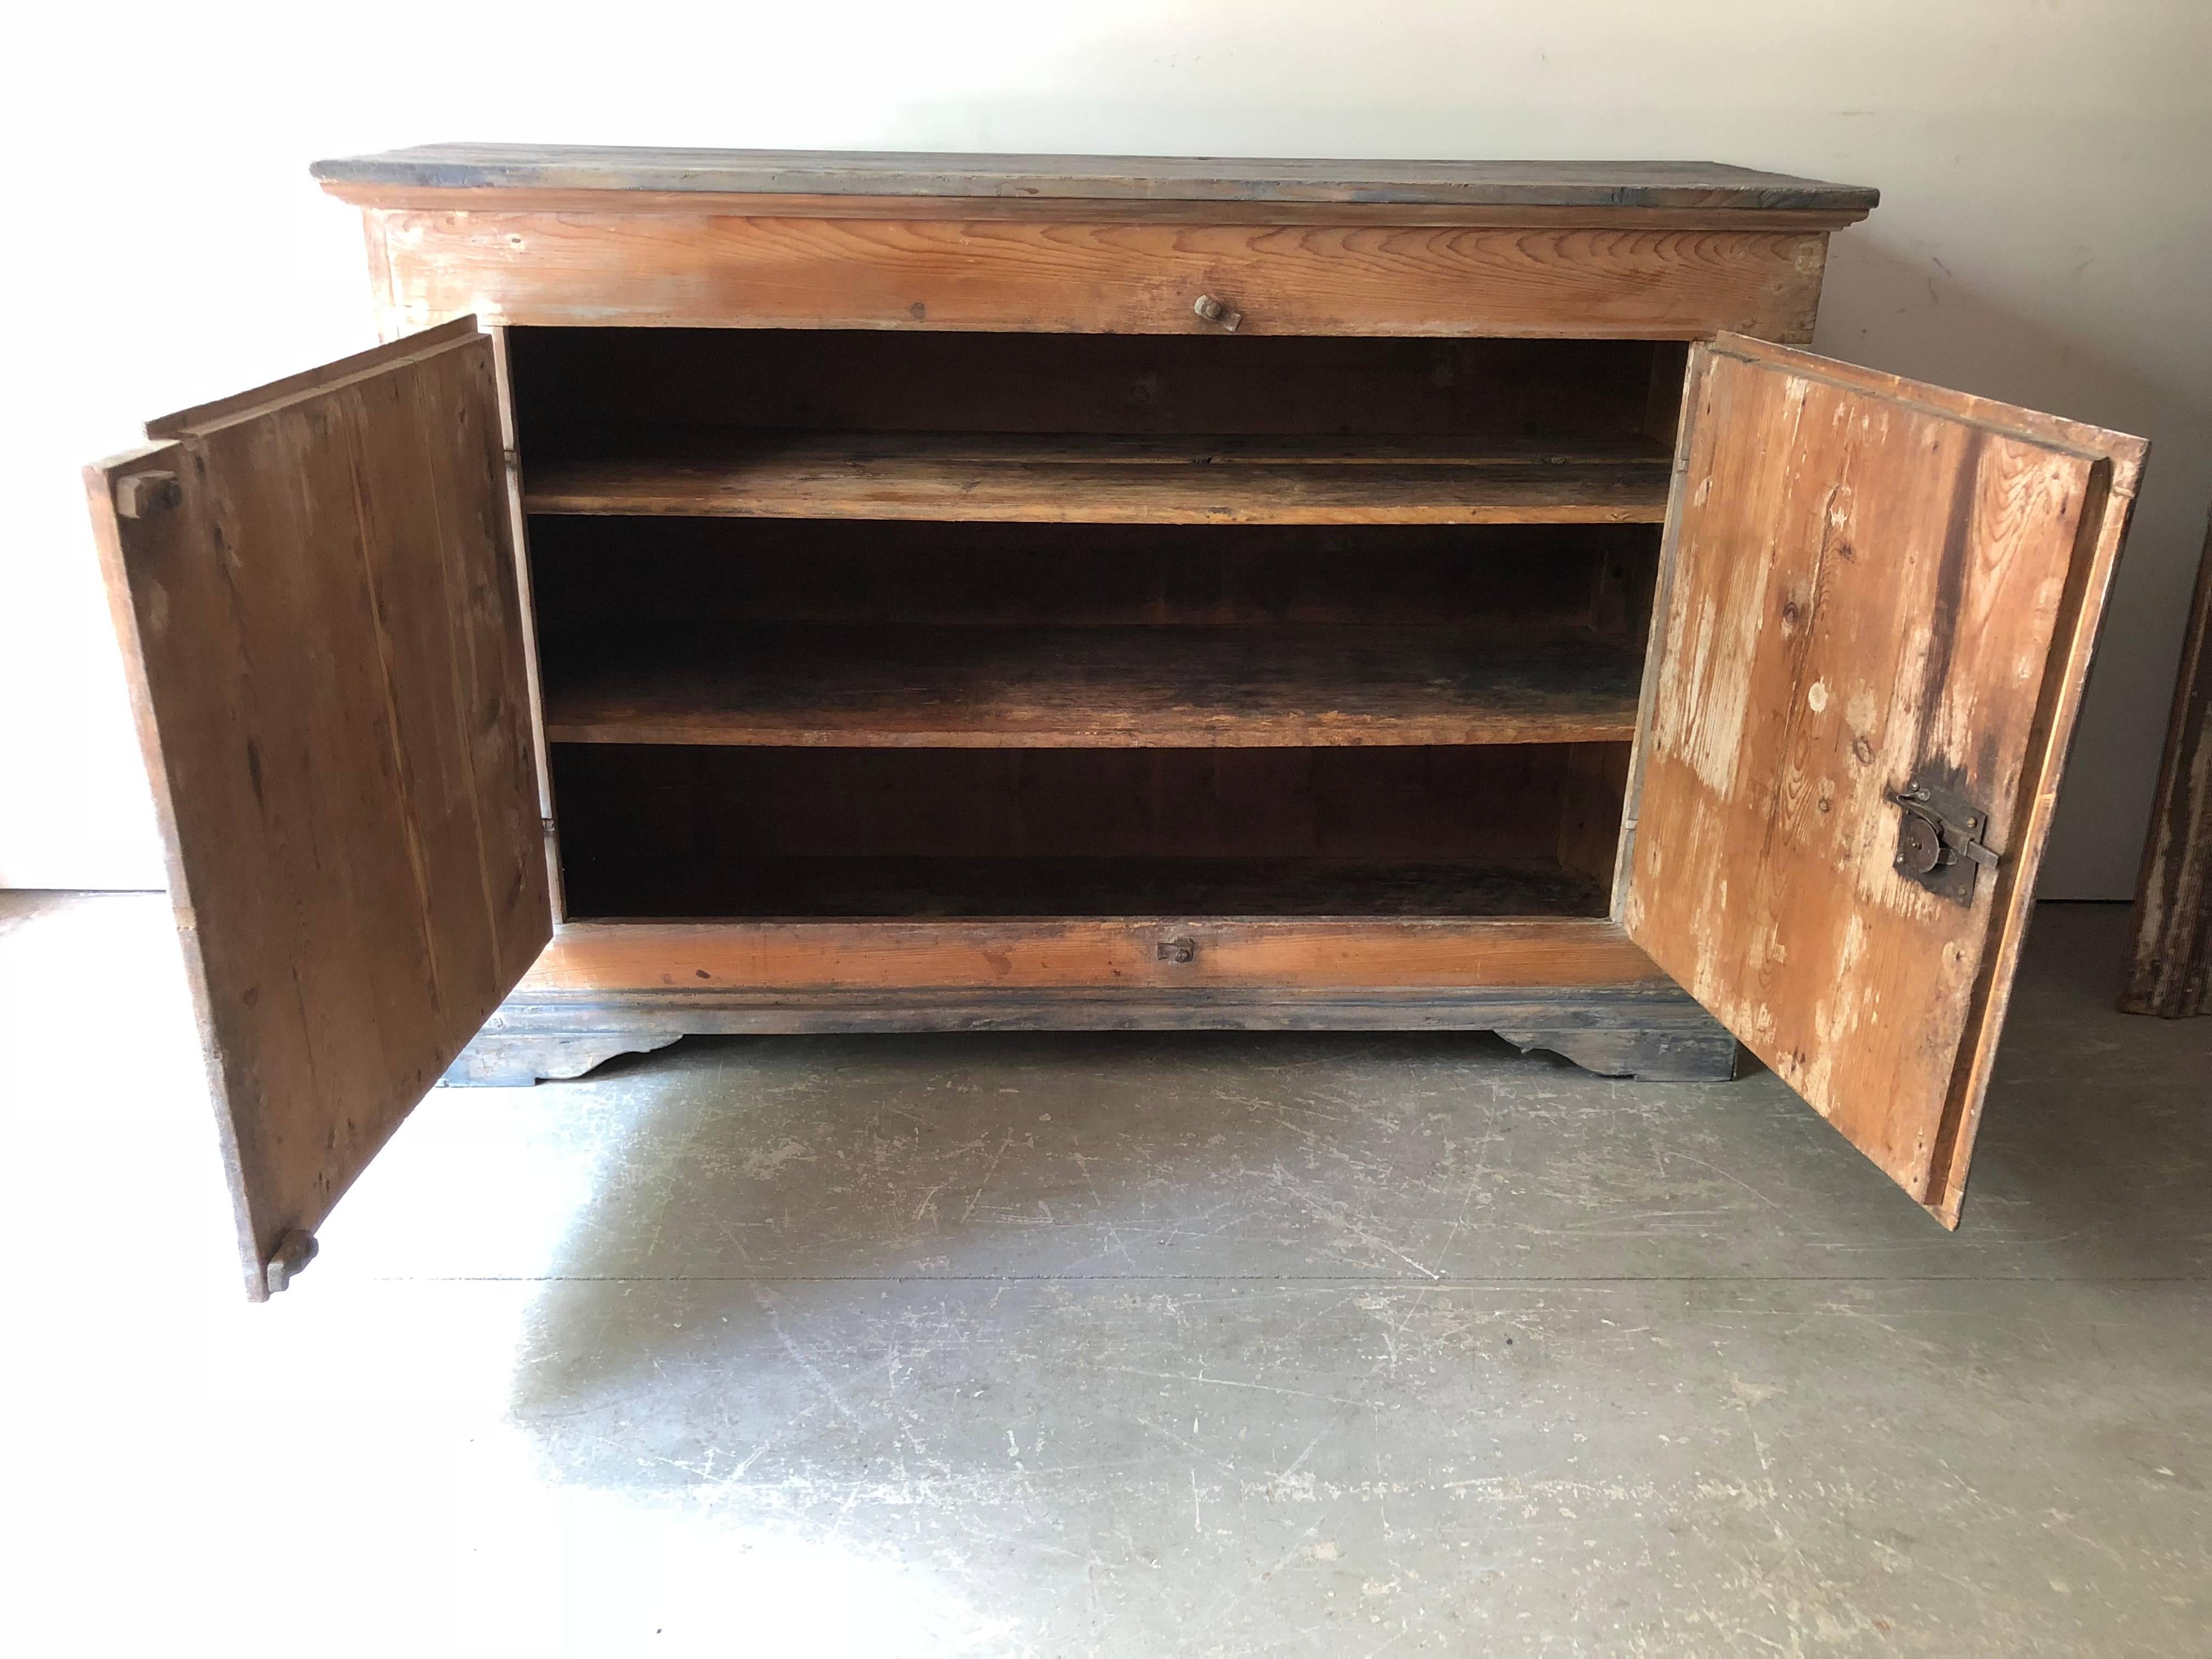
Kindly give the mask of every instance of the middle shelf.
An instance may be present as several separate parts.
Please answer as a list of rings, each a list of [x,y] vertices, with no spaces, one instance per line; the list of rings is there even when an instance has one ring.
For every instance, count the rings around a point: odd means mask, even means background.
[[[1494,437],[1158,436],[1006,433],[828,433],[639,428],[578,430],[554,453],[532,455],[526,489],[526,507],[535,514],[959,520],[1025,523],[1316,525],[1657,524],[1664,519],[1669,477],[1667,447],[1638,434],[1503,441]]]
[[[997,626],[895,627],[806,623],[670,624],[547,677],[546,736],[551,742],[906,748],[1174,748],[1625,742],[1635,732],[1641,652],[1630,643],[1569,626],[1509,630],[1404,627]]]

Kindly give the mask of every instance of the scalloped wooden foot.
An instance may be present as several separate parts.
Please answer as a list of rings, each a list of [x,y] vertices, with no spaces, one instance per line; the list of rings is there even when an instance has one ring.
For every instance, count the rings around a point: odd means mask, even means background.
[[[650,1052],[672,1044],[679,1036],[632,1033],[594,1033],[545,1036],[484,1034],[471,1041],[440,1080],[446,1087],[524,1087],[542,1080],[574,1079],[622,1054]]]
[[[1726,1081],[1735,1077],[1739,1051],[1735,1039],[1723,1030],[1711,1031],[1573,1030],[1559,1031],[1501,1030],[1496,1034],[1524,1052],[1542,1048],[1600,1076],[1654,1081]]]

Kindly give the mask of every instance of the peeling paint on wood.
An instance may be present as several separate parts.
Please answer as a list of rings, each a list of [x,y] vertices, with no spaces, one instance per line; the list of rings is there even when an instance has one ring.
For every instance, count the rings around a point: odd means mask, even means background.
[[[1638,827],[1622,917],[1631,936],[1899,1185],[1954,1223],[1967,1152],[2088,648],[2144,447],[2132,440],[1744,340],[1696,350],[1681,476],[1690,488],[1671,531],[1671,596],[1642,768]],[[1985,840],[2006,861],[1964,908],[1902,878],[1893,867],[1898,812],[1884,792],[1926,777],[1986,808]]]

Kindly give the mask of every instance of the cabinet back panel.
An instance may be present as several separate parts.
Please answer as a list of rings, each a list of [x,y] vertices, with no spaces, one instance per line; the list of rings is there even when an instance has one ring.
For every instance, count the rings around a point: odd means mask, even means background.
[[[1291,909],[1431,914],[1600,913],[1625,777],[1626,744],[1186,750],[694,749],[650,745],[556,745],[555,779],[571,908],[576,915],[760,914],[759,869],[874,862],[871,879],[988,890],[1029,882],[1081,912],[1124,914],[1146,909],[1145,891],[1208,883],[1243,897],[1238,910],[1266,914],[1276,892]],[[1021,913],[1019,895],[990,899],[992,914]],[[817,875],[799,884],[830,891],[839,880]],[[1096,874],[1072,883],[1070,866],[1088,865]]]
[[[556,744],[554,775],[568,850],[617,834],[641,852],[663,856],[817,854],[846,856],[1188,856],[1535,857],[1552,853],[1571,745],[1212,750],[878,750]]]
[[[1637,437],[1644,434],[1655,367],[1671,349],[1649,342],[1302,337],[909,333],[871,331],[515,328],[510,334],[522,450],[567,447],[579,431],[607,425],[730,426],[775,429],[1236,435],[1416,435],[1491,438],[1503,443]]]
[[[1427,625],[1589,626],[1605,636],[1641,641],[1656,569],[1655,526],[1405,527],[1036,526],[800,520],[546,518],[533,520],[530,535],[537,604],[548,655],[563,655],[666,623],[794,622],[878,625]]]

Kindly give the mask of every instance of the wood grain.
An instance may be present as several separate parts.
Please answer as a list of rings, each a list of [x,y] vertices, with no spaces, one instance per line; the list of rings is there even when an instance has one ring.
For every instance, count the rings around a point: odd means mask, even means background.
[[[2209,531],[2193,600],[2136,901],[2132,946],[2119,1005],[2123,1011],[2171,1018],[2212,1013],[2212,527]]]
[[[1042,523],[1358,525],[1601,523],[1657,523],[1664,514],[1666,465],[1637,441],[1608,447],[1634,458],[1590,459],[1563,454],[1470,453],[1464,445],[1046,438],[1012,434],[667,434],[653,442],[633,434],[611,434],[604,450],[536,463],[526,479],[526,504],[532,514],[837,518]]]
[[[1879,201],[1877,191],[1711,162],[1659,161],[1364,160],[791,150],[440,143],[313,162],[312,175],[328,185],[404,188],[930,198],[1071,201],[1312,202],[1400,205],[1643,207],[1814,211],[1862,216]]]
[[[250,1295],[266,1295],[265,1265],[287,1232],[311,1231],[525,970],[550,933],[514,572],[503,503],[490,343],[469,330],[406,342],[161,423],[171,442],[87,470],[91,503],[168,855],[170,880],[222,1135]],[[179,504],[136,519],[117,514],[118,489],[149,468],[178,476]]]
[[[1012,628],[859,629],[763,627],[663,633],[629,653],[548,672],[546,732],[555,743],[714,744],[956,748],[1297,746],[1319,744],[1626,742],[1634,732],[1638,662],[1630,648],[1583,631],[1480,634],[1402,629]]]
[[[1491,988],[1626,988],[1668,994],[1674,988],[1617,924],[1603,918],[1325,919],[1171,917],[988,921],[800,921],[565,924],[514,994],[518,1005],[572,998],[602,1005],[629,998],[726,1008],[781,1000],[798,993],[1082,990],[1211,992],[1240,988],[1269,993],[1440,990]],[[1159,947],[1186,939],[1194,945],[1189,962],[1164,958]]]
[[[1827,245],[1825,230],[1620,228],[1602,220],[1578,226],[1460,227],[848,219],[592,212],[426,211],[370,209],[372,258],[388,298],[381,325],[389,335],[471,312],[500,325],[835,328],[1202,334],[1219,331],[1192,310],[1208,294],[1242,311],[1239,337],[1277,334],[1687,339],[1729,330],[1786,341],[1810,338]]]
[[[1693,351],[1680,482],[1662,586],[1623,921],[1632,936],[1856,1146],[1948,1224],[1953,1224],[2094,631],[2144,449],[2139,441],[1743,340]],[[1899,813],[1883,794],[1929,777],[1987,807],[1986,840],[2004,861],[1964,908],[1928,893],[1893,870]]]
[[[538,635],[539,611],[533,591],[533,562],[529,547],[527,516],[522,502],[520,458],[509,334],[506,329],[494,329],[487,336],[492,342],[501,447],[502,494],[510,543],[514,550],[515,577],[532,741],[552,920],[556,923],[566,915],[561,860],[555,831],[550,763],[544,726],[544,706]]]
[[[1421,228],[1587,228],[1598,222],[1616,229],[1766,230],[1824,233],[1851,225],[1866,216],[1858,209],[1438,203],[1291,202],[939,196],[925,199],[931,215],[969,222],[1060,222],[1077,214],[1087,223],[1119,223]],[[632,190],[616,191],[529,185],[459,187],[326,182],[325,192],[356,208],[422,212],[518,212],[568,215],[619,211],[628,216],[911,220],[925,198],[839,193]]]
[[[657,1050],[686,1035],[1019,1030],[1501,1031],[1602,1067],[1606,1074],[1716,1080],[1733,1074],[1735,1041],[1680,988],[1663,979],[1622,985],[1324,990],[1235,988],[1188,990],[1094,987],[769,990],[757,993],[629,988],[507,1004],[447,1075],[450,1084],[525,1086],[538,1078],[570,1078],[616,1054]]]

